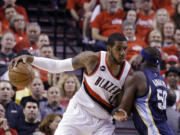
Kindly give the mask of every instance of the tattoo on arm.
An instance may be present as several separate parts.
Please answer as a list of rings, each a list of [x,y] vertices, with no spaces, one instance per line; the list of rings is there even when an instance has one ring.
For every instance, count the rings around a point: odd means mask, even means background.
[[[97,53],[95,53],[90,51],[87,51],[83,52],[79,54],[72,59],[72,64],[74,69],[85,68],[86,68],[91,65],[92,61],[96,60],[97,56],[98,57]]]

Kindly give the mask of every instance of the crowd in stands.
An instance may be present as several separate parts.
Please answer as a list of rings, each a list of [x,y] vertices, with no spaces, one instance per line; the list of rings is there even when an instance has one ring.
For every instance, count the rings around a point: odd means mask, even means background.
[[[41,33],[41,26],[36,22],[30,22],[25,8],[16,4],[16,0],[3,0],[4,4],[0,9],[0,89],[0,124],[0,135],[41,135],[53,135],[58,124],[61,120],[70,100],[73,96],[80,86],[79,78],[73,73],[68,73],[53,74],[43,70],[33,67],[36,76],[28,87],[22,88],[17,88],[11,85],[8,78],[8,65],[12,59],[20,55],[25,54],[44,57],[54,59],[60,59],[54,55],[53,48],[50,44],[49,34]],[[132,70],[139,69],[136,65],[140,51],[147,46],[156,47],[161,53],[161,60],[159,68],[160,72],[165,79],[170,92],[175,97],[171,99],[172,102],[167,104],[167,111],[168,121],[176,133],[180,132],[180,75],[180,0],[67,0],[66,10],[69,12],[72,18],[76,23],[79,29],[82,33],[82,43],[86,46],[92,45],[92,51],[106,51],[108,36],[114,33],[122,33],[126,36],[128,45],[127,52],[127,59],[132,66]],[[58,10],[58,0],[52,0],[54,6],[50,6]]]

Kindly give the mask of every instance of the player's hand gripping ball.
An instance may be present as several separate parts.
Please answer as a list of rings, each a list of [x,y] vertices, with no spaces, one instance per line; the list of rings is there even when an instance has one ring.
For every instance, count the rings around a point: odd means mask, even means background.
[[[30,64],[25,63],[21,62],[19,62],[14,66],[13,64],[15,63],[11,63],[11,65],[9,67],[9,79],[12,84],[13,85],[19,88],[23,88],[29,85],[33,79],[34,77],[34,71]]]

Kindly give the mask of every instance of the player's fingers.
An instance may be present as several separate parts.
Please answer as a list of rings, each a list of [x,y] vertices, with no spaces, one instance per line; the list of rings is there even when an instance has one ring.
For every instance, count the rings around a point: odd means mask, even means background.
[[[18,58],[14,60],[12,64],[13,64],[13,68],[15,68],[16,67],[18,62]]]
[[[14,63],[13,67],[16,68],[19,62],[21,62],[25,63],[26,59],[26,58],[22,56],[18,56],[20,57],[15,58],[14,62],[13,65]]]
[[[24,58],[26,57],[22,58],[22,62],[25,64],[26,62],[26,58]]]
[[[123,118],[119,116],[115,115],[113,117],[116,121],[123,122]]]
[[[14,59],[13,61],[12,59],[8,67],[9,71],[12,67],[13,68],[14,63]]]
[[[127,115],[126,111],[122,110],[124,109],[119,109],[118,111],[114,113],[113,118],[118,121],[123,122],[127,120]]]

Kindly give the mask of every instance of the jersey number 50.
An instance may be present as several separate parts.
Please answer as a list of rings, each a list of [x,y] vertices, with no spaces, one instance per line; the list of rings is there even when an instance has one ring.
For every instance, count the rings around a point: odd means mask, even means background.
[[[158,104],[158,108],[161,110],[165,110],[166,108],[166,101],[167,95],[167,91],[164,91],[160,89],[157,89],[157,94]]]

